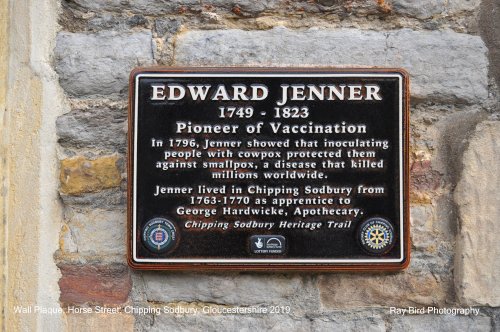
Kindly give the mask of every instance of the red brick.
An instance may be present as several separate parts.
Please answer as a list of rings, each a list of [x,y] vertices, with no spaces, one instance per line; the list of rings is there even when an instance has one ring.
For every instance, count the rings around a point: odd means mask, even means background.
[[[66,264],[63,263],[59,265],[62,275],[59,281],[60,292],[60,302],[65,305],[86,304],[84,303],[95,304],[120,304],[126,302],[132,286],[131,276],[128,267],[122,264],[100,265]]]

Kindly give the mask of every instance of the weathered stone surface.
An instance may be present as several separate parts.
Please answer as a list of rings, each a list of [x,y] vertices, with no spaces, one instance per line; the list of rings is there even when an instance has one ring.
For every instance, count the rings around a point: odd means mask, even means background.
[[[69,194],[65,194],[61,192],[60,195],[64,203],[64,204],[72,206],[83,206],[91,208],[114,209],[126,209],[126,190],[119,188],[111,188],[109,189],[105,189],[98,192],[92,193],[88,193],[80,194],[77,196]]]
[[[493,330],[491,331],[498,332],[500,331],[500,308],[495,308],[490,311],[491,315],[492,323]]]
[[[155,21],[155,29],[158,35],[161,36],[167,35],[171,35],[177,32],[180,28],[182,23],[181,20],[174,18],[160,18],[156,20]]]
[[[257,14],[264,11],[275,10],[279,8],[283,3],[278,0],[272,0],[268,1],[264,0],[201,0],[174,0],[166,1],[142,0],[130,1],[125,4],[120,0],[95,1],[89,0],[75,0],[75,3],[83,7],[97,12],[104,11],[120,12],[125,8],[131,12],[140,14],[149,15],[177,14],[186,11],[191,11],[198,12],[208,8],[216,8],[220,10],[231,12],[235,7],[246,13],[253,14]]]
[[[305,318],[296,318],[285,315],[260,315],[256,316],[242,315],[195,315],[177,316],[166,314],[155,316],[154,320],[146,316],[141,316],[136,318],[136,331],[162,332],[166,330],[173,331],[191,331],[195,332],[200,330],[212,332],[221,331],[240,331],[244,332],[263,331],[311,331],[311,324],[309,320]]]
[[[101,157],[94,160],[89,160],[82,156],[78,156],[61,160],[60,180],[61,184],[61,192],[65,194],[75,195],[90,192],[95,192],[100,190],[119,186],[121,182],[121,173],[117,165],[119,158],[117,154]]]
[[[123,314],[102,314],[98,313],[86,314],[70,314],[72,313],[66,315],[68,331],[77,332],[99,331],[116,332],[120,332],[133,331],[135,319],[133,315]]]
[[[311,284],[299,276],[292,276],[276,275],[271,278],[264,275],[224,274],[194,274],[190,273],[176,274],[163,274],[144,272],[142,276],[145,288],[146,301],[175,302],[179,301],[194,302],[208,302],[233,305],[276,304],[284,305],[295,303],[312,308],[318,304],[317,293]]]
[[[175,62],[178,65],[269,65],[283,66],[289,65],[312,66],[324,65],[345,66],[371,66],[402,67],[410,72],[412,98],[442,101],[458,101],[479,102],[487,97],[487,67],[486,48],[480,37],[457,33],[450,31],[415,31],[407,29],[382,32],[347,29],[328,30],[312,29],[301,31],[294,31],[283,28],[277,28],[267,31],[220,30],[206,31],[190,31],[179,36],[176,43]]]
[[[265,11],[274,10],[278,9],[283,2],[279,0],[267,0],[269,1],[261,0],[202,0],[202,4],[228,10],[234,10],[235,7],[244,12],[253,13],[253,14],[258,13]],[[238,13],[238,11],[235,12]]]
[[[89,0],[75,0],[74,2],[80,6],[95,11],[106,11],[121,12],[125,9],[133,13],[147,15],[174,14],[179,12],[183,7],[195,6],[200,4],[200,0],[173,0],[165,1],[143,0],[136,0],[125,3],[121,0],[103,0],[99,1]]]
[[[78,251],[77,247],[73,238],[71,232],[70,228],[67,225],[63,224],[59,235],[60,236],[59,245],[60,249],[64,252],[68,252],[73,253]]]
[[[496,0],[483,0],[481,3],[480,15],[478,19],[479,27],[481,32],[481,36],[488,48],[488,53],[490,61],[490,75],[495,76],[497,86],[500,86],[500,25],[497,23],[500,22],[500,2]]]
[[[410,211],[411,233],[411,242],[414,247],[421,250],[434,251],[437,249],[436,236],[433,226],[434,218],[435,218],[434,211],[432,205],[418,205],[411,207]]]
[[[437,171],[433,169],[431,164],[431,160],[414,160],[410,166],[410,191],[415,192],[421,191],[426,192],[436,190],[440,186],[442,179],[442,175]]]
[[[479,124],[470,140],[468,148],[463,156],[463,169],[461,177],[455,191],[455,201],[459,209],[460,225],[460,232],[457,238],[456,273],[455,277],[457,294],[463,303],[481,305],[500,306],[500,262],[498,258],[500,254],[500,242],[497,237],[500,232],[500,206],[498,196],[498,189],[500,185],[500,174],[498,168],[500,164],[500,121],[486,121]]]
[[[69,229],[63,233],[63,239],[62,248],[69,252],[77,252],[82,255],[118,255],[123,256],[126,252],[126,243],[125,239],[126,233],[126,215],[124,211],[100,210],[102,209],[82,210],[68,208],[65,212],[65,218]]]
[[[385,323],[381,315],[372,313],[348,312],[334,312],[324,316],[306,317],[293,315],[293,307],[291,315],[280,314],[244,315],[217,314],[217,310],[229,308],[212,304],[196,303],[187,304],[182,302],[170,304],[170,306],[188,308],[192,310],[197,310],[197,314],[188,314],[175,316],[171,314],[163,314],[155,316],[154,320],[149,317],[138,317],[136,327],[140,331],[158,331],[167,326],[171,329],[177,331],[197,331],[201,325],[205,331],[235,330],[244,331],[314,331],[350,331],[354,332],[361,331],[380,332],[385,331]],[[213,312],[206,314],[207,308]]]
[[[411,81],[411,92],[413,98],[449,102],[463,101],[480,102],[488,97],[488,85],[487,80],[488,72],[487,49],[480,37],[457,33],[450,31],[413,31],[406,28],[392,33],[388,33],[386,66],[393,66],[402,67],[410,71]]]
[[[155,38],[153,40],[155,46],[154,51],[154,57],[159,65],[170,65],[173,58],[174,48],[175,34],[181,29],[182,25],[182,20],[175,18],[159,18],[155,20]]]
[[[433,156],[428,149],[420,149],[412,148],[410,155],[410,199],[411,203],[420,204],[430,204],[432,201],[432,197],[435,196],[436,190],[443,184],[442,176],[432,165]],[[419,120],[412,119],[412,134],[416,136],[421,134],[414,134],[419,130],[417,122]],[[429,134],[429,130],[425,130],[423,135],[430,139],[436,138]]]
[[[453,281],[449,271],[453,269],[453,243],[447,242],[435,237],[436,247],[435,251],[427,250],[428,251],[416,250],[412,250],[412,254],[410,268],[413,274],[417,274],[417,276],[412,278],[415,283],[421,278],[420,275],[427,275],[431,274],[436,280],[436,287],[439,286],[442,290],[438,295],[442,297],[439,300],[445,299],[447,293],[449,294],[447,298],[450,299],[453,292]]]
[[[112,152],[116,151],[124,153],[127,146],[126,142],[127,122],[127,111],[124,109],[117,109],[104,107],[102,108],[93,108],[86,110],[75,110],[59,117],[56,122],[58,139],[59,144],[64,147],[73,148],[82,148],[99,149],[108,152]]]
[[[108,13],[104,13],[102,14],[93,16],[88,22],[84,30],[85,31],[115,30],[116,31],[130,31],[131,28],[141,27],[148,28],[149,22],[145,16],[138,14],[130,16],[128,15],[115,15]],[[75,24],[70,20],[70,17],[65,17],[67,24]]]
[[[59,281],[60,292],[60,300],[64,305],[79,304],[120,304],[126,302],[132,285],[130,274],[127,266],[121,264],[101,265],[86,265],[62,263],[58,265],[62,275]]]
[[[398,317],[392,322],[390,331],[426,332],[431,331],[453,332],[458,331],[482,332],[491,330],[491,323],[489,317],[481,316],[462,316],[440,315],[417,315],[413,316]]]
[[[133,67],[153,64],[152,35],[150,31],[130,32],[122,32],[106,31],[93,34],[61,32],[57,35],[55,51],[55,67],[60,79],[60,83],[67,93],[78,96],[87,95],[106,95],[114,93],[126,92],[129,74]]]
[[[446,290],[437,278],[430,273],[409,274],[409,272],[396,274],[380,275],[347,274],[333,275],[322,275],[319,279],[318,285],[323,306],[333,309],[338,308],[353,308],[367,306],[409,306],[419,304],[437,305],[444,303],[447,297]]]
[[[455,0],[451,1],[443,0],[426,0],[422,1],[402,0],[392,0],[388,1],[395,13],[402,14],[423,19],[438,15],[452,15],[464,11],[473,11],[479,8],[480,0]]]
[[[84,0],[75,0],[76,3],[84,8],[99,12],[106,11],[119,12],[125,9],[135,13],[150,15],[157,15],[181,13],[186,11],[197,12],[208,9],[213,10],[231,12],[241,15],[256,15],[262,13],[287,13],[291,11],[303,11],[316,13],[327,12],[341,13],[348,12],[355,15],[368,14],[395,14],[423,19],[438,15],[453,15],[465,11],[472,11],[478,9],[479,0],[456,0],[452,1],[438,0],[427,0],[416,3],[409,0],[398,0],[376,1],[364,0],[352,2],[343,0],[319,0],[314,2],[304,0],[291,2],[275,0],[268,1],[262,0],[206,0],[196,1],[192,0],[160,2],[152,0],[141,0],[124,3],[117,0],[98,1]]]
[[[351,313],[347,314],[335,314],[328,317],[315,318],[312,322],[312,326],[311,331],[322,331],[326,332],[335,331],[346,331],[355,332],[359,331],[376,332],[386,332],[386,327],[383,318],[379,315],[365,316],[367,315],[360,315],[357,313]]]

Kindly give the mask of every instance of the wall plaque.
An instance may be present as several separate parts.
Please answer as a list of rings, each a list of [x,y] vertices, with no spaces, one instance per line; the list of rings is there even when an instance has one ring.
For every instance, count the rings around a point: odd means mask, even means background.
[[[355,69],[183,68],[147,68],[134,70],[130,78],[128,195],[128,225],[129,263],[133,268],[174,270],[188,269],[281,270],[394,270],[405,268],[409,264],[408,185],[408,75],[400,69]]]

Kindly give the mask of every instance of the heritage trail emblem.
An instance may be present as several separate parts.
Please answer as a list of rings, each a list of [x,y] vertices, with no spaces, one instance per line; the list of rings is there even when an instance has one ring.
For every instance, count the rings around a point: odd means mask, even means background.
[[[362,247],[368,252],[374,254],[382,254],[390,250],[394,243],[394,229],[390,222],[383,218],[375,217],[376,218],[371,218],[365,221],[360,225],[359,238]]]
[[[170,250],[174,248],[177,241],[177,233],[175,225],[170,221],[164,218],[153,218],[148,222],[144,228],[142,235],[142,241],[145,246],[151,251],[157,253],[163,253]]]

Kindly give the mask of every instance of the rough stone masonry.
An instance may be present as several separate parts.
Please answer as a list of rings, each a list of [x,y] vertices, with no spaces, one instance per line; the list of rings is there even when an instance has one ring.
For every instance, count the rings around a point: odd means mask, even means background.
[[[68,326],[76,330],[96,329],[150,331],[179,330],[272,330],[329,331],[333,330],[408,331],[500,331],[500,240],[500,202],[497,191],[500,186],[500,129],[499,82],[500,5],[493,0],[410,1],[404,0],[322,0],[302,1],[228,0],[120,1],[62,0],[53,65],[70,106],[67,113],[57,119],[60,166],[60,196],[65,207],[59,249],[54,256],[62,275],[59,281],[61,306],[68,309]],[[405,68],[411,74],[411,197],[412,261],[410,267],[402,273],[378,274],[168,273],[131,271],[126,264],[126,118],[128,74],[133,67],[147,65],[186,66],[372,66]],[[231,306],[258,307],[268,305],[289,305],[293,310],[289,313],[274,315],[171,314],[165,315],[131,313],[79,315],[73,309],[100,306],[132,306],[202,308],[208,304],[216,309]],[[475,307],[479,309],[479,315],[393,315],[389,307],[429,307],[445,308]]]

